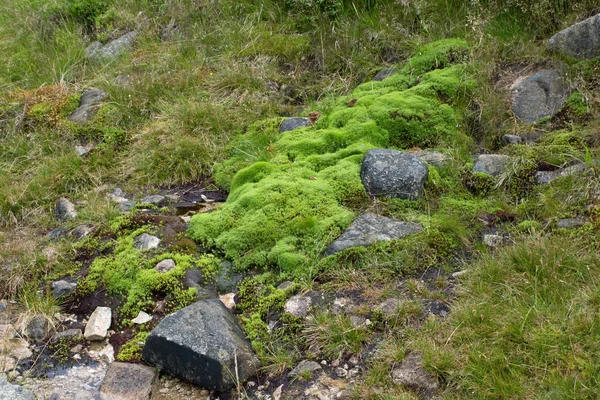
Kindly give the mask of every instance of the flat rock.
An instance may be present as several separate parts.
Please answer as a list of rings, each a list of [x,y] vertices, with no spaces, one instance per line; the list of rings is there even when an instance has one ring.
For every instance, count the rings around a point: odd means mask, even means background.
[[[377,72],[377,73],[372,79],[372,81],[382,81],[386,78],[392,75],[398,71],[398,69],[394,68],[384,68]]]
[[[51,288],[53,296],[57,298],[69,296],[71,294],[75,291],[77,287],[76,283],[69,282],[62,280],[58,280],[60,281],[55,281],[51,284]]]
[[[204,388],[225,390],[236,386],[236,359],[239,382],[243,382],[258,371],[260,363],[233,314],[217,299],[198,301],[164,318],[148,336],[142,354],[142,359],[165,373],[185,380]]]
[[[110,328],[111,324],[112,315],[112,311],[110,307],[97,307],[91,315],[85,328],[84,336],[86,340],[93,341],[100,341],[105,339],[108,333],[108,329]]]
[[[311,374],[316,371],[322,369],[321,365],[314,361],[307,360],[303,360],[291,371],[288,373],[288,377],[292,378],[295,377],[302,376],[309,373]]]
[[[426,398],[431,398],[439,388],[439,384],[437,380],[433,375],[423,368],[423,363],[422,356],[416,352],[412,352],[404,358],[399,368],[392,370],[392,377],[394,382],[419,393]]]
[[[95,231],[96,227],[93,225],[87,224],[83,224],[76,227],[69,232],[70,237],[75,240],[77,241],[82,239],[88,236]]]
[[[558,228],[567,229],[572,229],[580,227],[584,225],[588,222],[588,218],[564,218],[566,219],[561,219],[557,222],[557,226]]]
[[[23,387],[19,385],[9,383],[4,375],[0,373],[0,400],[36,400],[36,396],[30,391]]]
[[[285,311],[291,314],[296,317],[304,317],[307,315],[310,308],[312,304],[312,299],[307,296],[296,295],[287,300],[284,307]]]
[[[280,127],[280,133],[293,130],[298,128],[311,126],[312,125],[309,118],[299,117],[295,117],[293,118],[289,118],[283,121]]]
[[[152,386],[159,375],[156,370],[150,367],[138,364],[134,364],[119,362],[114,362],[108,366],[105,376],[100,388],[101,397],[108,400],[140,400],[149,399],[152,391]]]
[[[72,122],[79,123],[86,123],[91,121],[102,104],[108,97],[108,93],[99,89],[90,89],[83,93],[80,100],[79,107],[68,116],[67,119]]]
[[[156,236],[144,233],[134,238],[134,248],[141,250],[148,250],[157,248],[161,240]]]
[[[419,151],[411,153],[417,156],[420,160],[438,168],[442,168],[447,167],[451,164],[452,157],[446,154],[438,152],[428,151]]]
[[[536,183],[541,184],[548,184],[559,178],[565,177],[585,171],[586,167],[585,163],[579,163],[574,165],[564,168],[553,171],[538,171],[534,176]]]
[[[414,154],[388,149],[372,149],[364,156],[361,169],[361,179],[367,193],[371,196],[383,196],[392,197],[410,200],[418,200],[422,195],[424,190],[424,186],[428,176],[428,170],[427,165]]]
[[[570,88],[559,72],[553,69],[539,71],[539,72],[533,75],[517,80],[511,87],[511,99],[512,111],[518,118],[524,122],[533,124],[544,118],[554,116],[564,105],[570,93]]]
[[[142,311],[140,311],[136,317],[130,321],[133,322],[135,324],[144,324],[152,320],[152,316]]]
[[[140,200],[140,203],[145,204],[158,205],[164,201],[165,200],[165,196],[159,195],[151,195],[145,197]]]
[[[482,173],[493,176],[497,176],[504,172],[508,166],[510,162],[510,157],[506,155],[490,154],[482,154],[475,157],[475,164],[473,168],[473,172]]]
[[[341,236],[329,246],[325,254],[327,256],[351,247],[360,246],[367,246],[378,242],[394,240],[421,232],[423,228],[420,224],[416,223],[397,220],[367,213],[359,216]]]
[[[59,198],[55,204],[54,214],[57,221],[62,222],[74,219],[77,217],[77,213],[74,204],[66,198]]]
[[[386,317],[391,317],[397,314],[400,308],[404,302],[401,298],[390,298],[379,304],[376,309],[382,312]]]
[[[165,259],[156,264],[157,265],[153,268],[158,272],[165,273],[170,271],[176,267],[176,262],[172,259]]]
[[[516,144],[520,144],[524,142],[524,140],[521,136],[517,135],[509,134],[504,134],[501,139],[503,147],[504,146],[512,145]]]
[[[83,338],[83,335],[81,329],[70,329],[65,331],[57,333],[52,336],[52,342],[55,342],[53,343],[59,342],[64,339],[70,341],[79,340]]]
[[[592,59],[600,56],[600,14],[598,14],[573,25],[555,34],[548,42],[548,49],[560,52],[569,56],[581,59]]]
[[[100,46],[95,42],[86,49],[86,53],[89,58],[96,61],[110,61],[115,59],[128,51],[132,50],[137,35],[137,31],[132,31],[110,42],[103,46],[100,43]]]

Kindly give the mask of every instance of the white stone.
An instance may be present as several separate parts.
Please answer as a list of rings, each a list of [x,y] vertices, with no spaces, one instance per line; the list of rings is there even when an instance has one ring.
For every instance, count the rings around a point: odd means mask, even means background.
[[[300,316],[305,317],[308,313],[308,311],[312,303],[311,297],[296,295],[289,299],[285,304],[285,311],[297,317]]]
[[[170,271],[176,267],[176,262],[172,259],[165,259],[156,264],[157,265],[153,268],[158,272],[165,273]]]
[[[142,311],[140,311],[137,316],[137,317],[130,321],[136,324],[143,324],[148,322],[152,320],[152,316]]]
[[[108,307],[97,307],[90,317],[85,329],[84,336],[86,340],[93,341],[100,341],[106,338],[109,329],[111,324],[112,310]]]
[[[230,310],[234,310],[236,306],[235,295],[236,297],[235,293],[230,293],[222,295],[219,298],[222,303]]]

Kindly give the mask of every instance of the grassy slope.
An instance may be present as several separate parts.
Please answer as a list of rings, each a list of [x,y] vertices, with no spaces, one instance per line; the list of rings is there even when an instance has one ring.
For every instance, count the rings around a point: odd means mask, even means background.
[[[452,36],[470,41],[470,72],[478,88],[457,105],[464,117],[456,129],[487,149],[496,149],[501,133],[527,130],[512,119],[492,82],[519,63],[555,64],[544,50],[543,38],[595,11],[593,2],[543,1],[527,4],[516,2],[431,0],[410,2],[379,1],[355,8],[351,2],[325,1],[319,13],[302,1],[158,1],[12,0],[0,3],[0,255],[11,268],[0,277],[3,292],[29,299],[40,281],[60,275],[68,255],[49,263],[36,238],[54,225],[50,210],[56,197],[68,196],[81,201],[79,221],[108,226],[118,213],[105,199],[100,186],[117,184],[133,190],[210,178],[215,163],[228,159],[216,172],[217,182],[227,187],[237,169],[235,148],[272,162],[271,139],[263,136],[273,123],[246,128],[255,121],[318,110],[325,115],[322,124],[344,120],[343,106],[352,96],[363,97],[364,86],[350,92],[383,65],[404,61],[424,43]],[[457,160],[451,169],[432,174],[425,199],[419,203],[398,201],[343,203],[342,214],[371,207],[382,214],[424,222],[427,233],[414,239],[346,252],[314,266],[309,275],[335,290],[350,288],[376,288],[378,298],[395,293],[389,278],[432,266],[456,267],[456,250],[467,248],[473,257],[447,320],[430,319],[415,323],[419,310],[407,309],[372,331],[341,330],[350,321],[321,315],[306,330],[308,343],[318,343],[325,357],[342,351],[359,352],[372,336],[383,337],[385,344],[356,389],[357,398],[395,398],[411,395],[391,383],[389,368],[399,363],[407,350],[420,349],[425,355],[426,365],[446,384],[446,398],[593,398],[599,389],[597,360],[600,325],[598,318],[598,187],[596,170],[587,171],[587,179],[570,178],[530,193],[531,163],[590,159],[599,144],[593,94],[597,87],[598,62],[576,63],[567,60],[567,70],[582,99],[563,120],[545,123],[541,129],[564,128],[533,149],[520,145],[503,150],[516,156],[515,170],[498,190],[483,190],[464,173],[468,170],[468,143],[449,149]],[[515,220],[498,225],[512,233],[518,246],[494,253],[475,244],[481,213],[501,211],[516,215]],[[134,52],[106,65],[86,62],[83,49],[93,39],[106,41],[134,28],[141,32]],[[110,93],[110,101],[90,124],[78,128],[65,120],[85,87],[99,87]],[[248,332],[260,341],[264,315],[270,306],[280,304],[283,294],[265,289],[263,305],[246,307]],[[272,371],[293,360],[294,341],[284,337],[284,346],[260,351]],[[309,157],[297,135],[288,134],[277,149],[311,166],[324,160]],[[586,214],[596,221],[570,233],[551,229],[556,218]],[[161,29],[174,18],[183,35],[166,43],[160,40]],[[74,153],[74,144],[97,143],[96,151],[83,159]],[[250,300],[259,286],[255,282],[242,290]],[[129,84],[116,83],[114,78],[129,75]],[[244,139],[260,130],[257,143]],[[310,220],[293,229],[313,229]],[[264,288],[279,278],[266,275]],[[70,244],[62,244],[63,255],[70,251]],[[400,148],[420,144],[396,142]],[[435,291],[424,296],[443,296]],[[343,170],[354,170],[351,162]]]

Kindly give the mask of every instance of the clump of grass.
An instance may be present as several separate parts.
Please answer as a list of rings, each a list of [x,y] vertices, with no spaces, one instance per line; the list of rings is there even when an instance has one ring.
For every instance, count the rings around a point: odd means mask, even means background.
[[[24,331],[30,321],[36,318],[42,318],[46,320],[50,329],[54,328],[57,321],[56,316],[61,310],[61,300],[54,297],[49,290],[41,291],[36,285],[30,284],[25,286],[19,291],[18,300],[19,304],[24,308],[24,312],[20,314],[18,326]]]

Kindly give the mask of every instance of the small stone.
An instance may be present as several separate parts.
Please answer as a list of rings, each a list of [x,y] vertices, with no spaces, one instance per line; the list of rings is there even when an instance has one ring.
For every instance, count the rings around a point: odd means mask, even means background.
[[[401,298],[390,298],[377,306],[376,309],[381,311],[385,316],[390,317],[396,315],[404,302]]]
[[[417,156],[420,160],[438,168],[444,168],[450,166],[452,161],[452,157],[446,154],[437,152],[429,151],[419,151],[411,153]]]
[[[157,265],[153,268],[158,272],[165,273],[170,271],[176,267],[176,262],[172,259],[165,259],[156,264]]]
[[[77,217],[77,213],[74,204],[65,198],[60,198],[56,201],[54,214],[57,221],[62,222],[74,219]]]
[[[101,394],[107,398],[113,400],[144,400],[150,398],[152,387],[158,375],[156,370],[150,367],[138,364],[134,364],[118,362],[113,362],[108,368],[100,389]]]
[[[284,307],[285,311],[291,314],[296,317],[305,317],[308,313],[310,307],[312,303],[312,299],[307,296],[296,295],[287,300]]]
[[[425,396],[429,397],[433,396],[440,386],[437,380],[433,375],[423,368],[422,356],[416,352],[412,352],[403,360],[399,368],[392,371],[392,377],[395,383],[402,385],[407,388],[424,394]]]
[[[110,307],[97,307],[90,317],[88,322],[85,328],[84,336],[86,340],[93,341],[100,341],[105,339],[108,333],[108,329],[110,328],[112,316],[112,311]]]
[[[167,388],[163,388],[159,390],[159,393],[164,394],[168,393],[169,391],[169,389]]]
[[[52,246],[45,247],[41,252],[44,257],[45,257],[48,263],[52,263],[56,261],[58,257],[59,253],[59,252],[55,246],[51,245]]]
[[[233,311],[236,307],[237,302],[236,301],[236,294],[234,293],[229,293],[227,294],[221,295],[219,298],[220,300],[228,309]]]
[[[25,335],[30,339],[35,340],[41,340],[45,338],[48,333],[48,321],[46,317],[42,316],[34,316],[28,323],[25,331]]]
[[[166,197],[159,195],[150,195],[152,196],[147,196],[141,199],[140,202],[141,204],[145,204],[158,205],[164,201]]]
[[[277,289],[285,291],[286,290],[294,286],[294,283],[290,281],[282,281],[277,287]]]
[[[113,60],[119,56],[132,49],[137,35],[137,31],[132,31],[110,42],[103,46],[94,43],[86,48],[86,55],[91,59],[97,61],[109,61]]]
[[[538,184],[548,184],[559,178],[565,177],[579,173],[584,172],[587,166],[583,163],[580,163],[564,168],[553,171],[539,171],[535,174],[534,178]]]
[[[137,203],[134,201],[124,199],[127,201],[124,201],[119,204],[119,210],[124,213],[131,211],[136,205]]]
[[[354,315],[350,317],[350,320],[354,327],[357,328],[366,327],[366,318],[365,318],[361,316],[356,316]]]
[[[318,370],[322,369],[321,365],[314,361],[307,360],[302,360],[287,376],[291,378],[301,376],[308,373],[312,373]]]
[[[392,75],[398,71],[398,69],[394,68],[384,68],[377,72],[377,73],[372,79],[372,81],[382,81],[386,78]]]
[[[359,360],[357,356],[356,355],[352,355],[349,360],[348,360],[350,364],[357,365],[359,364]]]
[[[281,385],[277,387],[274,391],[272,395],[272,399],[275,400],[280,400],[282,395],[283,387],[284,386],[282,383]]]
[[[452,276],[454,278],[458,278],[468,273],[468,270],[465,269],[465,270],[458,271],[453,273]]]
[[[284,121],[283,122],[280,127],[280,133],[293,130],[298,128],[307,127],[311,126],[312,125],[309,118],[305,118],[295,117],[293,118],[289,118]]]
[[[77,288],[77,284],[69,282],[62,280],[56,281],[51,284],[51,287],[53,296],[57,298],[66,297],[72,294]]]
[[[145,233],[144,233],[134,238],[134,248],[141,250],[149,250],[157,248],[161,241],[158,237]]]
[[[152,320],[152,316],[142,311],[140,311],[137,316],[137,317],[131,320],[134,324],[143,324],[148,322]]]
[[[17,367],[17,362],[18,361],[13,358],[8,356],[4,355],[0,356],[0,373],[6,373],[13,370]],[[2,398],[0,392],[0,399]]]
[[[89,89],[82,94],[78,108],[70,114],[67,118],[69,121],[81,124],[89,122],[93,119],[101,105],[108,97],[108,93],[102,90],[96,89]],[[84,146],[83,150],[88,151]]]
[[[98,357],[102,360],[109,364],[113,362],[115,360],[114,353],[114,349],[112,345],[113,344],[108,344],[98,353]]]
[[[475,157],[475,164],[473,168],[473,172],[482,173],[493,176],[497,176],[504,172],[510,162],[510,157],[505,155],[491,154],[482,154]]]
[[[557,223],[557,227],[560,228],[565,229],[569,229],[578,228],[586,224],[589,221],[585,218],[566,218],[564,219],[560,219]]]
[[[484,234],[483,237],[483,243],[487,245],[488,247],[495,248],[500,247],[504,245],[506,241],[506,238],[501,234]]]
[[[502,144],[503,146],[514,145],[519,144],[524,142],[524,140],[521,136],[509,134],[506,134],[502,136]]]
[[[358,367],[356,367],[349,370],[348,371],[347,379],[352,379],[356,377],[360,374],[360,368]]]
[[[79,340],[83,337],[81,329],[70,329],[65,331],[57,333],[52,336],[52,342],[55,343],[60,341],[64,339],[65,340],[70,341]]]
[[[75,240],[80,240],[86,237],[95,231],[95,226],[87,224],[81,224],[69,232],[70,236]]]
[[[343,378],[347,376],[348,374],[348,370],[340,367],[339,367],[335,369],[335,373],[338,377]]]
[[[81,353],[83,350],[83,346],[80,344],[73,346],[70,350],[71,353]]]

